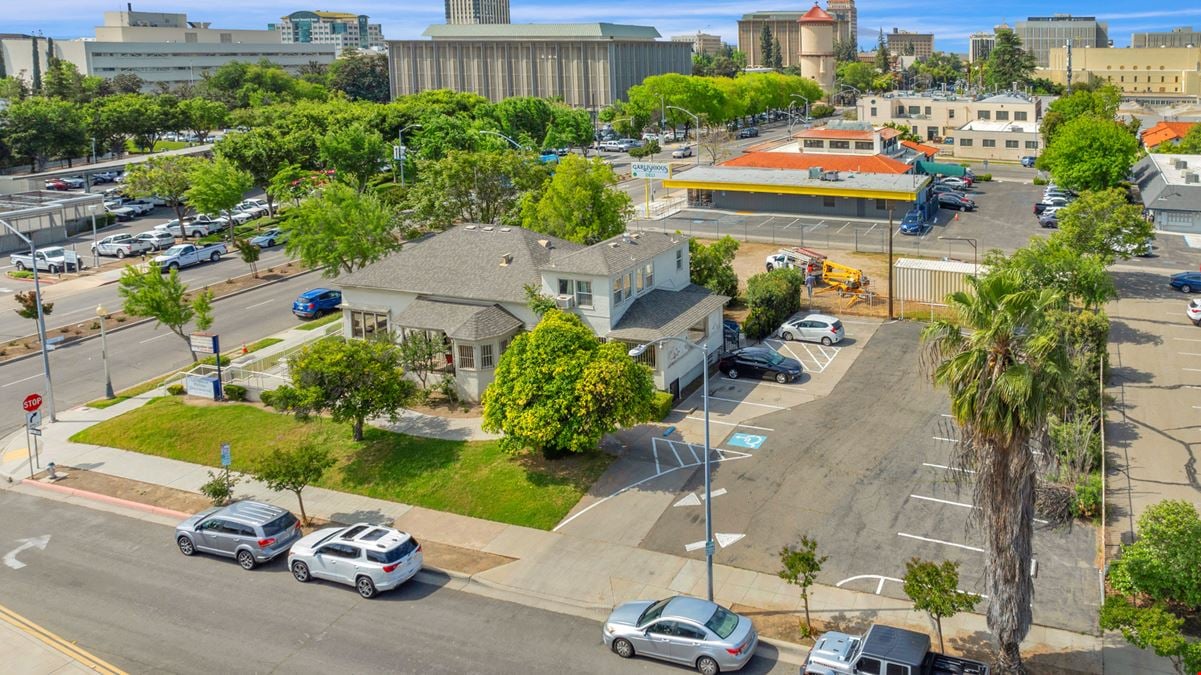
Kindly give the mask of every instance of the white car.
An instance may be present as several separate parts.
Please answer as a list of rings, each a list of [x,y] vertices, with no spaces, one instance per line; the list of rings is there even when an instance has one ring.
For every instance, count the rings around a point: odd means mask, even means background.
[[[1186,309],[1186,316],[1196,325],[1201,326],[1201,299],[1194,299],[1190,300]]]
[[[691,146],[686,146],[681,148],[680,148],[673,151],[671,156],[676,159],[689,157],[693,156],[693,151]]]
[[[169,248],[175,244],[175,236],[166,230],[151,230],[134,235],[133,239],[147,243],[156,251],[164,250]]]
[[[800,340],[818,342],[826,346],[841,342],[845,335],[844,327],[838,318],[823,314],[810,314],[804,317],[790,320],[781,325],[779,332],[783,340]]]
[[[967,181],[963,180],[962,178],[950,176],[951,177],[945,177],[939,180],[937,184],[945,185],[961,189],[967,189],[971,187],[971,184]]]
[[[315,579],[323,579],[353,586],[363,598],[373,598],[378,592],[394,589],[417,574],[422,569],[423,557],[421,545],[409,534],[388,527],[359,523],[347,527],[325,528],[312,533],[293,544],[288,556],[288,566],[295,579],[303,583]]]

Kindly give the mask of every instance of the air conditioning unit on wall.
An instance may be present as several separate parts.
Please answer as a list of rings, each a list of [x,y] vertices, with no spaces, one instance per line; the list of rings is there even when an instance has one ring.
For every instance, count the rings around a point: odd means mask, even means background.
[[[575,298],[571,295],[560,295],[556,297],[556,306],[561,309],[569,309],[575,307]]]

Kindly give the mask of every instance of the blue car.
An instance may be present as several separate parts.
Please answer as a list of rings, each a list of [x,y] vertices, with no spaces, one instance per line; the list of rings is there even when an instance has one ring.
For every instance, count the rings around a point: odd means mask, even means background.
[[[1201,290],[1201,272],[1183,272],[1174,274],[1170,278],[1170,286],[1185,293],[1190,293],[1196,290]]]
[[[929,229],[930,225],[924,221],[920,212],[916,210],[910,210],[903,218],[900,224],[900,232],[905,235],[921,235]]]
[[[1037,159],[1035,156],[1023,156],[1021,159],[1021,164],[1023,167],[1032,168],[1034,167]]]
[[[292,311],[296,316],[305,319],[316,318],[322,314],[335,311],[341,303],[342,299],[340,291],[323,288],[316,288],[304,292],[293,302]]]

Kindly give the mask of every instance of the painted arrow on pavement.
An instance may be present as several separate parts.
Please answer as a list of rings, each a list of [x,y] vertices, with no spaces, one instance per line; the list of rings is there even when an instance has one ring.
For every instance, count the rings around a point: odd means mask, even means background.
[[[3,561],[5,565],[13,569],[25,568],[26,564],[17,560],[17,555],[26,549],[36,548],[40,550],[45,550],[51,537],[50,535],[43,535],[38,537],[23,539],[18,540],[19,546],[3,556]]]

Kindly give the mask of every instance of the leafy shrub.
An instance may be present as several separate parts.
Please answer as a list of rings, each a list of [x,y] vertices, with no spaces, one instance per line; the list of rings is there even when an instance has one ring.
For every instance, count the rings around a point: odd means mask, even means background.
[[[632,148],[628,153],[631,157],[638,158],[647,157],[656,154],[661,151],[660,142],[652,140],[637,148]]]
[[[456,381],[453,375],[444,375],[437,384],[437,391],[442,394],[450,405],[452,406],[458,402],[459,398],[458,392],[456,386]]]
[[[991,173],[983,173],[975,175],[975,181],[980,182],[987,182],[992,180],[992,176]]]
[[[778,326],[778,323],[774,322],[767,312],[761,309],[753,309],[743,323],[743,331],[748,339],[761,340],[772,334]]]
[[[185,389],[183,385],[178,383],[167,386],[167,391],[170,395],[179,396],[185,394]]]
[[[1035,177],[1032,182],[1034,186],[1043,186],[1048,184],[1048,180],[1044,178],[1039,177]]]
[[[260,400],[265,406],[274,407],[272,401],[274,393],[272,390],[265,390],[260,393]]]
[[[1100,475],[1095,473],[1082,477],[1075,486],[1075,495],[1072,505],[1072,513],[1077,518],[1090,520],[1100,516],[1102,504],[1102,484]]]
[[[13,278],[20,279],[25,279],[32,278],[33,274],[31,270],[8,270],[8,275]]]
[[[224,396],[227,400],[240,402],[246,400],[247,391],[245,387],[234,384],[223,385]]]
[[[784,268],[758,274],[748,279],[746,297],[752,316],[758,315],[757,321],[763,324],[755,326],[755,331],[764,331],[763,336],[768,335],[790,316],[800,309],[800,296],[804,283],[804,274],[797,268]],[[761,336],[753,335],[751,328],[745,328],[747,336],[761,340]]]
[[[232,475],[227,466],[218,473],[207,471],[210,480],[200,487],[200,492],[210,499],[214,506],[222,506],[228,503],[233,495],[233,487],[239,482],[239,478]]]
[[[1110,565],[1109,581],[1114,588],[1127,595],[1144,594],[1155,600],[1178,603],[1192,608],[1201,607],[1201,573],[1201,548],[1196,543],[1201,540],[1201,517],[1193,503],[1181,500],[1167,500],[1148,507],[1138,519],[1138,537],[1134,543],[1123,547],[1120,557]]]
[[[671,412],[674,405],[674,398],[671,393],[663,391],[655,391],[652,405],[652,419],[648,421],[659,421],[665,418]]]
[[[835,113],[835,108],[825,104],[817,104],[810,107],[809,114],[813,119],[831,116]]]

